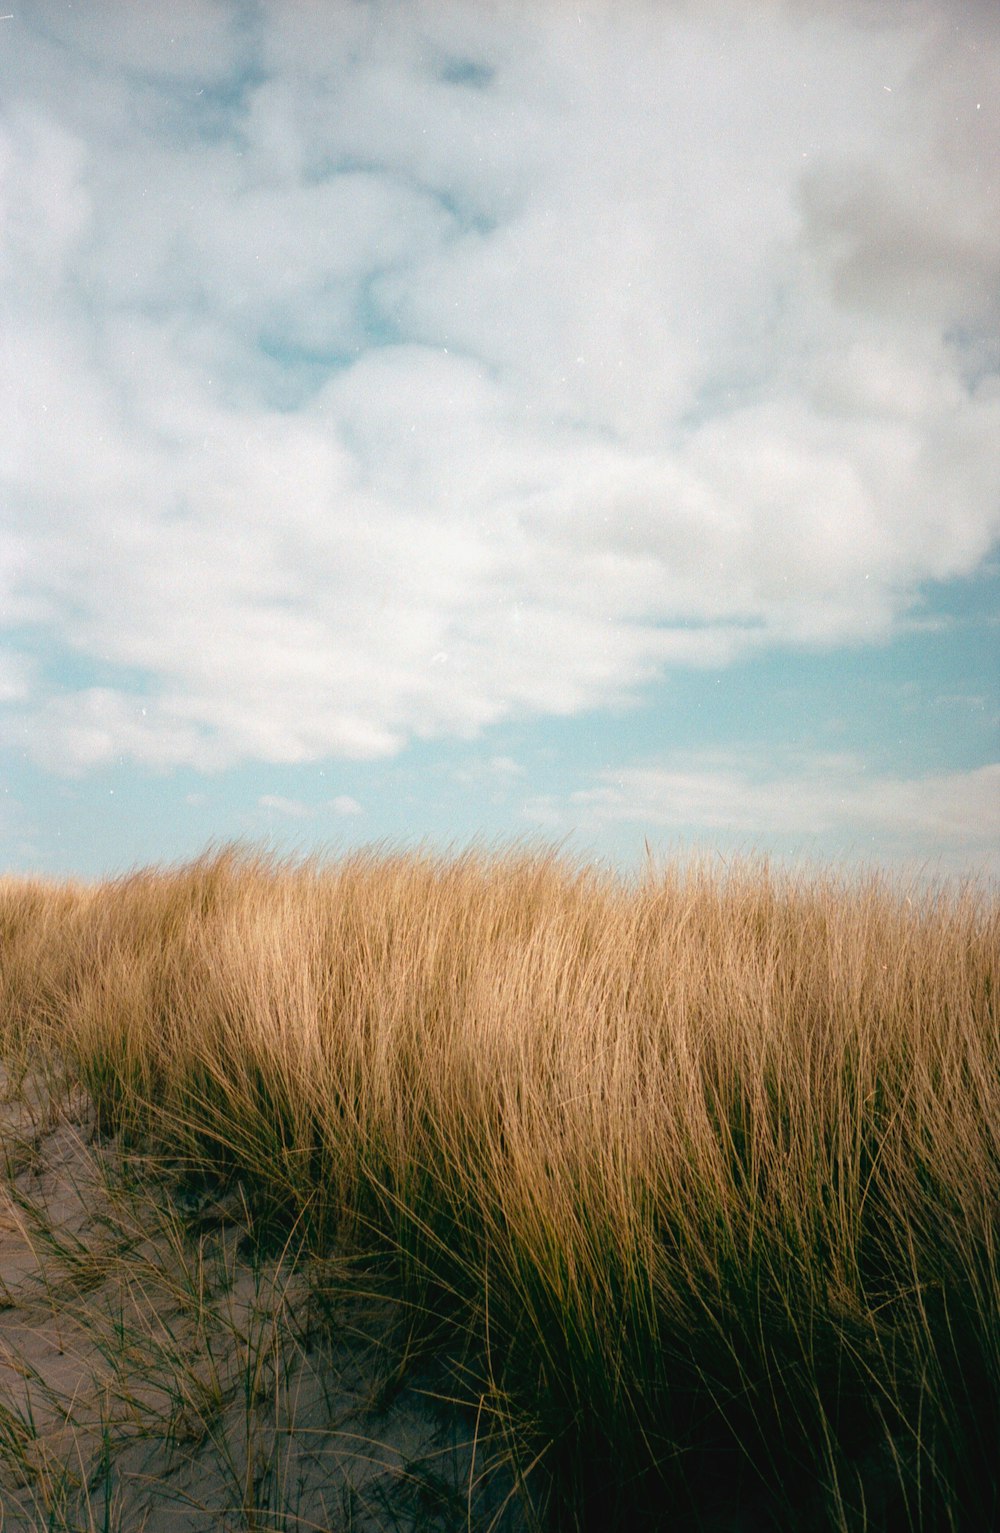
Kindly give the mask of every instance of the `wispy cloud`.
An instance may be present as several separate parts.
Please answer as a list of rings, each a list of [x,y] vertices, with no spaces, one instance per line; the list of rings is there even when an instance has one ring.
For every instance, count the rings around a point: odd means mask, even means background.
[[[564,797],[542,796],[525,804],[525,818],[553,830],[573,828],[588,831],[614,824],[629,824],[643,830],[734,837],[758,847],[772,844],[827,853],[832,849],[889,862],[926,862],[946,870],[976,868],[1000,876],[1000,763],[977,769],[905,777],[868,771],[854,755],[804,754],[781,763],[755,762],[724,755],[704,756],[655,767],[601,771],[593,783]]]
[[[0,273],[6,300],[0,410],[0,607],[28,659],[40,633],[55,660],[41,671],[16,658],[0,669],[1,732],[50,766],[78,771],[120,760],[201,767],[389,756],[414,737],[468,736],[506,717],[572,713],[631,697],[668,666],[719,665],[770,643],[834,643],[890,633],[922,580],[973,571],[1000,535],[1000,403],[995,346],[1000,238],[994,97],[1000,40],[983,9],[955,28],[944,0],[894,13],[861,5],[797,14],[794,6],[483,7],[470,4],[313,8],[191,0],[162,14],[104,3],[77,10],[42,0],[4,29],[0,131]]]
[[[364,811],[363,806],[353,797],[349,795],[338,795],[330,801],[330,806],[337,815],[344,817],[354,817],[362,815]]]
[[[310,817],[313,812],[310,807],[300,801],[291,799],[281,795],[273,795],[269,794],[260,796],[257,801],[258,807],[288,818],[299,819]]]

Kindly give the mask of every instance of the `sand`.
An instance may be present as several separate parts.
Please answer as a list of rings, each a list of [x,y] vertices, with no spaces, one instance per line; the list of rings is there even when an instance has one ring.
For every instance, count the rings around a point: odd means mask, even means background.
[[[78,1096],[0,1080],[0,1524],[3,1533],[77,1529],[92,1533],[204,1533],[240,1529],[307,1530],[520,1530],[528,1517],[469,1390],[434,1359],[408,1362],[406,1314],[398,1303],[358,1289],[340,1257],[298,1264],[288,1251],[260,1250],[238,1189],[190,1191],[182,1198],[137,1158],[96,1137],[89,1106]]]

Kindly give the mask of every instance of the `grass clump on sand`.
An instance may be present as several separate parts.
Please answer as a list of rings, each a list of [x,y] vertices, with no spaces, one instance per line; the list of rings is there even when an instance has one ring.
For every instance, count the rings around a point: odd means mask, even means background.
[[[529,851],[450,857],[366,851],[333,863],[283,863],[244,849],[224,849],[178,870],[150,870],[92,888],[0,882],[0,1045],[7,1060],[59,1060],[90,1096],[100,1133],[169,1161],[186,1185],[234,1186],[278,1251],[293,1237],[313,1259],[362,1250],[409,1309],[411,1346],[449,1356],[461,1391],[506,1445],[536,1515],[557,1529],[972,1529],[1000,1524],[1000,1028],[1000,909],[984,891],[902,890],[881,879],[793,878],[752,863],[716,874],[703,865],[650,870],[639,883]]]

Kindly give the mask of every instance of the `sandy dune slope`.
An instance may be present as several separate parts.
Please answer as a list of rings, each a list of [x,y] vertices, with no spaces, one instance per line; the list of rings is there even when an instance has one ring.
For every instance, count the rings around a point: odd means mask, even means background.
[[[447,1403],[457,1386],[425,1359],[408,1366],[406,1314],[336,1262],[297,1267],[291,1251],[259,1250],[238,1190],[168,1192],[163,1178],[110,1144],[96,1142],[84,1103],[54,1104],[27,1084],[0,1106],[5,1175],[0,1175],[0,1502],[3,1533],[56,1529],[204,1533],[230,1529],[317,1530],[515,1528],[523,1517],[473,1412]]]

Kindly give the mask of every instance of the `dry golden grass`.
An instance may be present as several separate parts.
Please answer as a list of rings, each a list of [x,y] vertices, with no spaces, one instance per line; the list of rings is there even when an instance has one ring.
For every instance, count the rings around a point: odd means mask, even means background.
[[[176,871],[151,870],[93,888],[0,881],[0,1047],[7,1059],[60,1059],[92,1095],[102,1130],[172,1157],[188,1177],[221,1173],[240,1182],[275,1231],[304,1230],[309,1249],[377,1248],[394,1282],[423,1315],[429,1344],[450,1349],[545,1495],[551,1525],[579,1529],[676,1525],[687,1528],[980,1529],[1000,1522],[1000,1032],[997,996],[1000,908],[986,891],[904,891],[883,880],[792,879],[750,862],[721,876],[700,865],[651,871],[637,884],[545,854],[473,852],[451,859],[370,851],[330,864],[289,864],[230,847]]]

